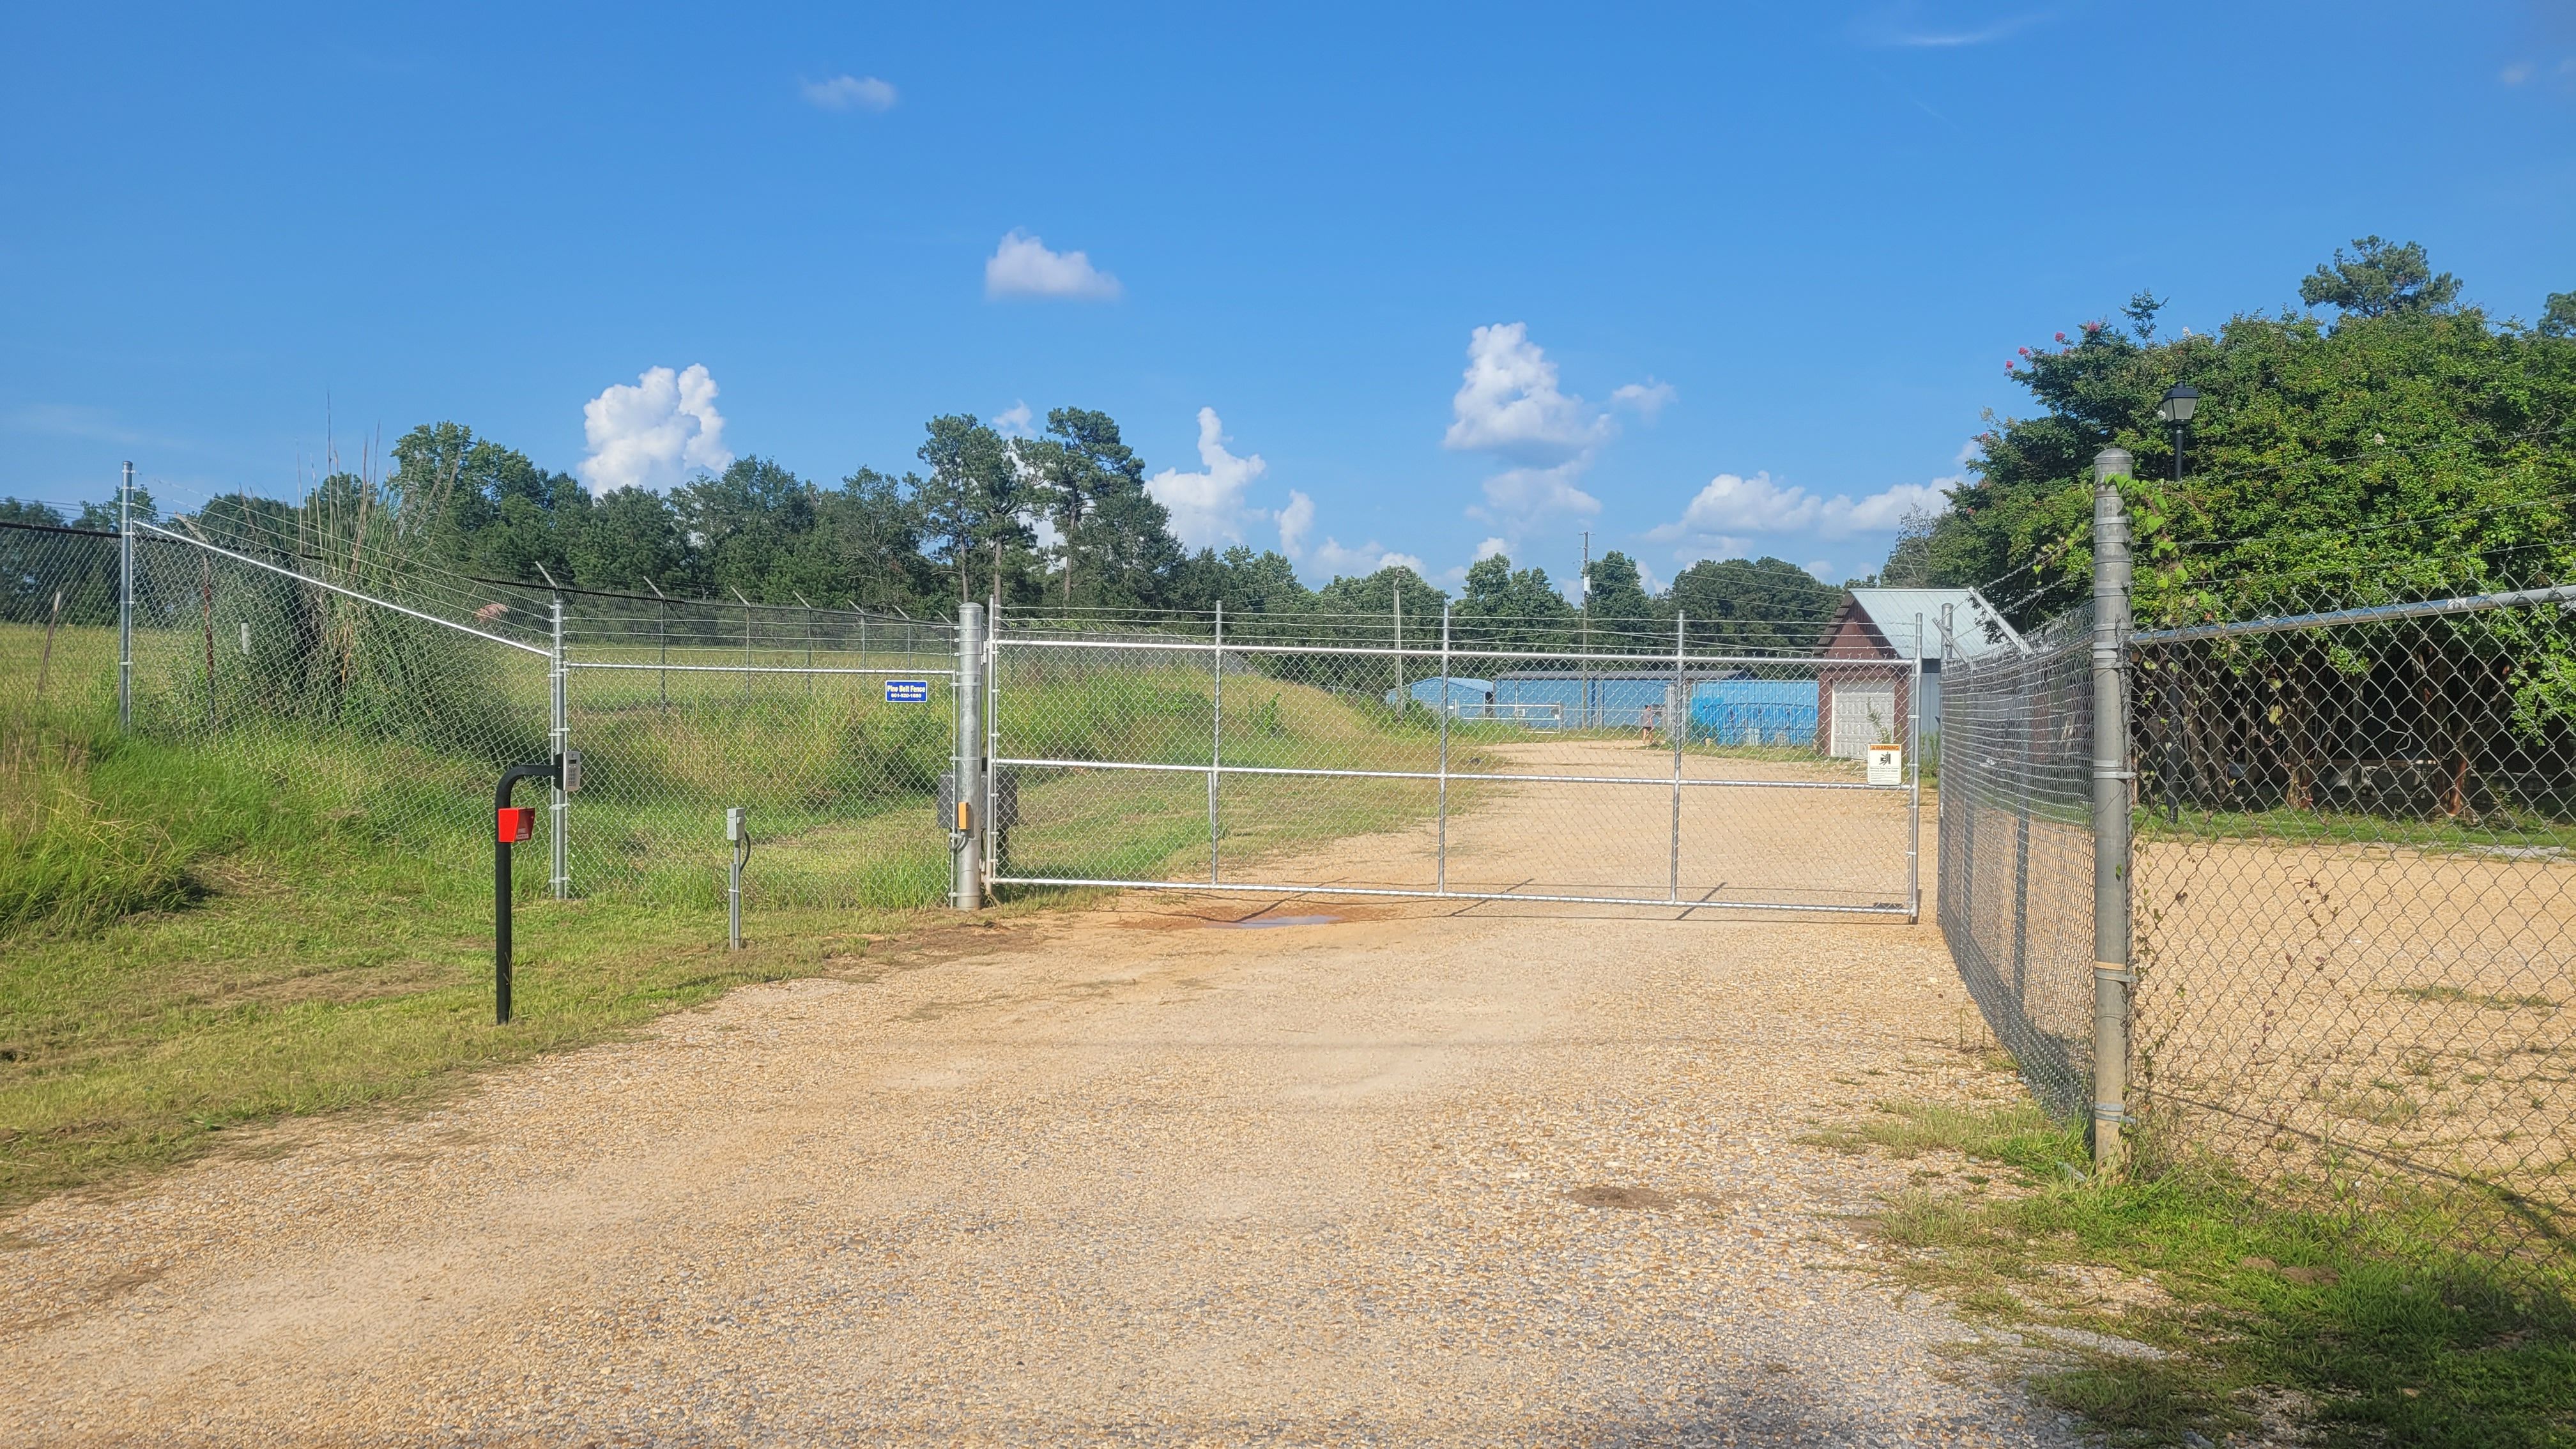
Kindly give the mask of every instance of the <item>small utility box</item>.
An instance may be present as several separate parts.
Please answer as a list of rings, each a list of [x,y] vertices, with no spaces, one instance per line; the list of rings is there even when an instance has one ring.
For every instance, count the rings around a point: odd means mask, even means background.
[[[1903,747],[1895,744],[1872,744],[1867,748],[1867,783],[1874,786],[1891,786],[1903,784],[1904,775]]]

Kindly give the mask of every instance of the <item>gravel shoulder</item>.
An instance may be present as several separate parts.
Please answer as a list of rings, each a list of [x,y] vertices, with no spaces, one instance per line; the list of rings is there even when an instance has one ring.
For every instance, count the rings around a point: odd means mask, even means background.
[[[438,1112],[314,1123],[115,1197],[50,1199],[0,1222],[0,1440],[10,1443],[553,1444],[1272,1442],[2066,1444],[2076,1436],[1958,1348],[1978,1332],[1855,1267],[1870,1251],[1846,1219],[1905,1182],[1903,1165],[1799,1145],[1808,1123],[1860,1114],[1875,1097],[1965,1095],[1984,1074],[1951,1046],[1967,1004],[1933,926],[1867,921],[1714,921],[1140,895],[992,929],[961,928],[844,977],[745,989],[624,1042],[498,1071]],[[1309,914],[1336,921],[1256,930],[1223,922]]]

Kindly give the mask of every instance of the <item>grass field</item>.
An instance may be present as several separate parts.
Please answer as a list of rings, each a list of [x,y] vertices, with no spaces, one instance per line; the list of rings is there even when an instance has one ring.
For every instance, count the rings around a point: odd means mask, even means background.
[[[477,1066],[598,1040],[742,982],[836,968],[877,940],[945,922],[946,840],[930,798],[949,746],[947,709],[887,706],[872,677],[857,688],[694,674],[669,691],[649,673],[575,675],[573,724],[590,773],[573,811],[571,866],[580,899],[546,900],[544,839],[516,853],[518,1022],[498,1029],[490,1021],[490,787],[495,762],[406,738],[263,714],[217,653],[216,727],[202,729],[185,679],[203,654],[151,635],[138,642],[138,735],[114,731],[114,631],[59,630],[41,699],[34,689],[44,631],[0,627],[0,814],[10,850],[0,865],[0,1204],[186,1159],[262,1122],[436,1093]],[[1137,776],[1142,793],[1094,789],[1088,772],[1032,772],[1023,789],[1026,850],[1080,849],[1084,864],[1140,876],[1205,868],[1204,775]],[[1239,743],[1249,757],[1389,763],[1419,756],[1418,724],[1295,684],[1244,701]],[[1432,808],[1427,793],[1336,783],[1322,790],[1250,783],[1227,818],[1227,851],[1245,860],[1407,822]],[[1065,683],[1019,691],[1014,707],[1088,721],[1090,747],[1105,757],[1147,758],[1188,683],[1161,681],[1120,711]],[[722,951],[723,805],[753,807],[746,953]],[[493,650],[492,707],[542,722],[543,662]],[[1064,897],[1022,891],[1020,909]],[[503,744],[527,749],[525,718]]]
[[[2284,1417],[2325,1445],[2543,1446],[2576,1443],[2576,1316],[2568,1273],[2530,1275],[2480,1251],[2480,1229],[2433,1201],[2382,1201],[2369,1210],[2288,1207],[2225,1171],[2176,1170],[2117,1185],[2077,1180],[2085,1143],[2024,1098],[1977,1111],[1902,1100],[1811,1139],[1847,1151],[1878,1151],[1918,1163],[1917,1190],[1890,1204],[1875,1222],[1894,1274],[1993,1323],[2091,1331],[2147,1351],[2075,1347],[2033,1379],[2033,1390],[2117,1444],[2206,1444]]]

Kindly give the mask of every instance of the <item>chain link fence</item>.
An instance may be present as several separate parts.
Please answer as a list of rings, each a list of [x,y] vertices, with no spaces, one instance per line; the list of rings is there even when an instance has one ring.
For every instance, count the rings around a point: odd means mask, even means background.
[[[1039,619],[1007,621],[992,653],[993,877],[1000,885],[1162,885],[1250,892],[1425,896],[1503,901],[1908,915],[1914,910],[1915,773],[1903,741],[1918,682],[1912,661],[1688,653],[1677,621],[1661,654],[1471,647],[1415,621],[1226,614],[1143,633]],[[1867,757],[1873,743],[1899,749],[1874,778]]]
[[[2133,1052],[2135,1096],[2153,1140],[2171,1153],[2209,1153],[2268,1181],[2323,1192],[2388,1174],[2446,1191],[2464,1188],[2550,1235],[2576,1230],[2576,715],[2576,590],[2544,589],[2351,609],[2331,608],[2139,632],[2129,652],[2136,829],[2132,894],[2138,971]]]
[[[747,907],[908,906],[936,902],[950,877],[935,795],[953,750],[954,624],[823,608],[667,599],[476,578],[424,563],[391,516],[209,508],[189,517],[133,525],[128,704],[131,732],[255,768],[348,826],[437,857],[481,861],[489,848],[494,781],[502,768],[572,748],[584,755],[584,788],[540,811],[542,850],[518,852],[519,888],[721,911],[731,850],[724,834],[727,807],[748,808],[755,863],[744,879]],[[28,707],[9,712],[12,732],[115,728],[120,718],[120,537],[106,531],[0,522],[0,676]]]
[[[1938,795],[1938,919],[1959,971],[1998,1040],[2020,1064],[2036,1096],[2061,1118],[2081,1115],[2092,1089],[2094,864],[2091,807],[2092,691],[2089,648],[2092,614],[2089,605],[1997,650],[1975,650],[1953,624],[1943,634],[1942,770]]]
[[[2213,1161],[2290,1197],[2352,1204],[2391,1190],[2464,1208],[2511,1251],[2562,1244],[2576,1227],[2576,623],[2576,589],[2544,587],[2342,607],[2366,585],[2234,580],[2225,611],[2205,592],[2134,631],[2125,646],[2132,841],[2129,909],[2133,938],[2128,1111],[2142,1151],[2162,1162]],[[2093,1084],[2094,897],[2089,608],[2034,633],[2023,650],[1945,662],[1945,752],[1939,810],[1940,921],[1964,980],[2042,1102],[2067,1119],[2083,1115]]]

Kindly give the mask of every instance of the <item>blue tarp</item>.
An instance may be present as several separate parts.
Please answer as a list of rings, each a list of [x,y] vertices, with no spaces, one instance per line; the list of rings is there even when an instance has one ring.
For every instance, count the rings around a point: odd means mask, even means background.
[[[1814,748],[1819,728],[1819,689],[1815,680],[1720,680],[1699,682],[1694,688],[1691,706],[1691,738],[1723,744],[1753,743]]]

